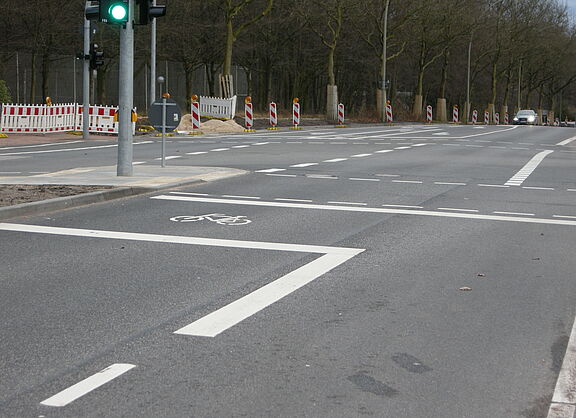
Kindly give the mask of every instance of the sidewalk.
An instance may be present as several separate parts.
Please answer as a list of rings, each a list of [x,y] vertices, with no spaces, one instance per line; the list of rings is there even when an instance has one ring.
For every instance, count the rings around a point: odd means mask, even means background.
[[[170,166],[163,168],[157,165],[134,165],[132,176],[118,176],[116,166],[84,167],[45,174],[26,176],[10,176],[0,177],[0,184],[47,185],[111,186],[113,189],[63,197],[4,207],[0,207],[0,220],[16,217],[34,215],[50,211],[69,208],[167,189],[200,183],[214,181],[246,174],[244,170],[230,168],[214,167]],[[44,136],[28,135],[16,136],[7,143],[5,139],[0,139],[0,152],[3,146],[17,146],[27,144],[39,144],[73,140],[78,137],[60,134],[52,134]]]

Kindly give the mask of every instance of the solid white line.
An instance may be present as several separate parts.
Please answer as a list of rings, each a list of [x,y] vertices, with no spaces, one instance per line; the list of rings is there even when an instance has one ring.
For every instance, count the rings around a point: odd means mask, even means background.
[[[230,148],[219,148],[210,150],[212,152],[218,152],[230,150]]]
[[[290,165],[290,167],[295,168],[302,168],[312,166],[318,165],[318,163],[302,163],[300,164]]]
[[[385,208],[362,207],[350,206],[351,207],[313,204],[304,204],[283,202],[257,201],[229,200],[210,198],[200,198],[166,195],[151,197],[151,199],[191,202],[217,203],[235,205],[243,205],[267,207],[278,207],[300,209],[306,209],[355,212],[368,213],[378,213],[423,216],[480,220],[500,221],[521,223],[542,224],[572,226],[576,226],[576,221],[559,219],[531,218],[507,216],[488,215],[446,212],[422,210],[416,210]],[[3,229],[2,224],[0,224],[0,229]]]
[[[72,141],[53,143],[42,144],[32,145],[21,146],[1,147],[0,150],[2,151],[6,150],[19,149],[33,148],[42,147],[54,146],[71,144],[76,143],[84,142],[83,140],[80,140],[76,141]]]
[[[185,154],[188,155],[197,155],[206,154],[209,152],[205,151],[203,152],[192,152]]]
[[[438,210],[442,210],[455,211],[468,212],[472,213],[474,212],[476,213],[480,211],[476,210],[469,209],[451,208],[437,208]]]
[[[231,147],[237,149],[250,147],[250,145],[237,145],[239,146],[235,146]]]
[[[482,187],[486,187],[503,188],[508,188],[511,186],[505,185],[495,185],[483,184],[479,184],[476,186]]]
[[[255,199],[257,200],[262,198],[260,197],[248,196],[244,196],[226,195],[222,195],[222,197],[229,198],[236,198],[251,199]]]
[[[574,322],[564,358],[558,378],[552,399],[553,403],[569,404],[574,405],[576,404],[576,376],[573,371],[576,370],[576,319]]]
[[[258,170],[254,172],[261,173],[272,173],[277,172],[286,171],[286,169],[272,168],[270,169],[268,169]]]
[[[378,150],[380,151],[375,151],[375,153],[386,153],[393,152],[393,150]]]
[[[210,337],[214,337],[226,330],[269,306],[304,286],[365,250],[354,250],[343,254],[336,254],[328,253],[249,294],[198,320],[174,332],[175,334]]]
[[[118,377],[137,366],[130,364],[119,364],[114,364],[96,374],[89,377],[64,390],[53,396],[41,402],[41,404],[46,406],[61,407],[65,406],[77,399]]]
[[[353,155],[350,157],[356,158],[360,158],[370,156],[373,154],[356,154],[358,155]]]
[[[403,146],[405,147],[399,147],[393,148],[396,150],[402,150],[411,148],[412,147],[407,147]]]
[[[492,212],[495,214],[511,215],[526,216],[535,216],[535,214],[531,213],[519,213],[515,212],[497,211]]]
[[[85,150],[99,149],[117,147],[118,144],[108,145],[88,147],[70,148],[66,149],[46,150],[34,151],[30,151],[10,153],[0,153],[0,156],[25,155],[32,154],[55,153],[62,152],[87,151]],[[141,143],[134,143],[134,145],[143,144]]]
[[[543,151],[539,153],[535,156],[517,173],[511,178],[508,181],[505,185],[519,186],[533,173],[541,162],[550,154],[555,151],[547,150],[549,151]]]
[[[275,198],[274,200],[280,201],[295,202],[309,203],[313,202],[312,200],[300,199],[282,198]]]
[[[351,205],[364,206],[368,205],[366,203],[352,202],[333,201],[329,201],[328,204],[336,204],[341,205],[339,204],[346,205]]]
[[[334,159],[322,161],[326,163],[331,163],[340,162],[348,160],[348,158],[336,158]]]
[[[568,145],[570,143],[576,140],[576,136],[571,138],[570,138],[560,142],[554,145],[561,146]]]
[[[434,182],[434,184],[441,185],[453,185],[464,186],[468,184],[464,183],[460,183],[444,182]]]
[[[349,178],[349,180],[354,181],[366,181],[375,182],[379,182],[382,180],[378,179],[360,178]]]
[[[576,216],[557,215],[553,215],[554,218],[559,218],[572,219],[576,219]]]
[[[576,192],[576,189],[567,189],[567,191],[572,192]]]

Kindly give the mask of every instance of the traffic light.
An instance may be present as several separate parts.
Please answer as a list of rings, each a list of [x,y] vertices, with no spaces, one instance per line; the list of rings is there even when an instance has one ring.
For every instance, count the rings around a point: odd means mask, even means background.
[[[138,25],[146,25],[150,23],[154,18],[165,16],[166,12],[166,5],[154,5],[152,0],[135,0],[136,9],[134,16],[134,23]]]
[[[99,21],[104,23],[113,24],[123,24],[127,22],[129,18],[129,5],[128,0],[100,0],[99,11]]]
[[[104,63],[103,59],[102,59],[104,55],[104,52],[96,50],[98,49],[98,45],[94,43],[92,43],[90,49],[90,69],[93,70],[97,70],[99,66],[103,65]]]

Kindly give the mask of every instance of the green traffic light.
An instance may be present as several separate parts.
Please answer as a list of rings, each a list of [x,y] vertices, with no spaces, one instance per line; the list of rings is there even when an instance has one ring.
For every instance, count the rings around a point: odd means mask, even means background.
[[[127,12],[126,4],[122,3],[123,4],[112,4],[109,9],[109,15],[116,21],[122,21],[126,19],[128,11]]]

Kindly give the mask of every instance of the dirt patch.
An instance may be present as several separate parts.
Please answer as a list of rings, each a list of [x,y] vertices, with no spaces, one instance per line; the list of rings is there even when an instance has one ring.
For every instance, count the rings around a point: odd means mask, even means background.
[[[92,192],[113,189],[109,186],[88,186],[66,185],[0,185],[0,207],[15,205],[45,200],[55,198],[75,195]]]

